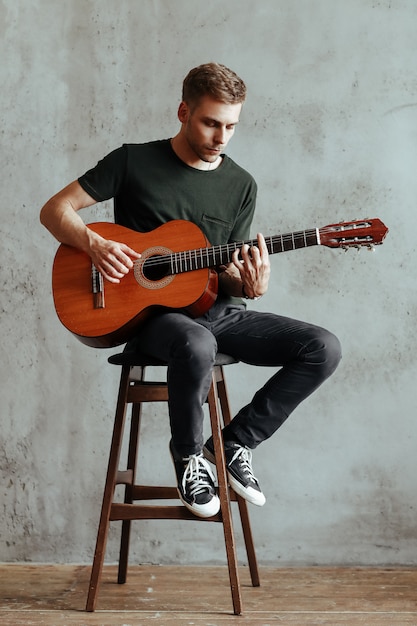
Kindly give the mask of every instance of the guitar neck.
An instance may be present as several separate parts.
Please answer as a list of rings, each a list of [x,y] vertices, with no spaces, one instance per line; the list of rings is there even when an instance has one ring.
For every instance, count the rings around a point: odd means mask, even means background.
[[[165,267],[165,272],[172,275],[200,269],[216,267],[227,264],[231,261],[233,253],[245,244],[250,247],[259,245],[257,239],[243,241],[197,249],[174,253],[157,257],[153,257],[145,262],[145,266],[158,264],[160,268]],[[320,236],[317,228],[279,235],[264,237],[269,254],[274,254],[303,248],[320,244]]]

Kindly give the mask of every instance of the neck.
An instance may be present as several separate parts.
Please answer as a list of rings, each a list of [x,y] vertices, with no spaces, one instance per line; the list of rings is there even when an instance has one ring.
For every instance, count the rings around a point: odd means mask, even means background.
[[[197,154],[193,151],[189,145],[179,133],[171,139],[171,146],[176,155],[187,165],[195,169],[206,171],[217,169],[222,162],[223,158],[219,156],[213,161],[205,161],[199,158]]]

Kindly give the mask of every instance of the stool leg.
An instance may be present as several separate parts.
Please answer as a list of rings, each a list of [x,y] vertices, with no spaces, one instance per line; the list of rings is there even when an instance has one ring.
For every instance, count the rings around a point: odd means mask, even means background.
[[[132,406],[127,466],[127,470],[130,471],[131,481],[125,488],[125,495],[124,502],[127,504],[133,504],[133,499],[132,488],[135,483],[135,476],[136,472],[139,437],[141,414],[141,403],[133,403]],[[120,548],[118,574],[118,583],[122,584],[126,583],[128,564],[129,546],[130,542],[131,520],[122,520],[122,526]]]
[[[91,612],[95,610],[98,592],[98,588],[100,583],[109,528],[109,522],[114,491],[116,483],[117,474],[122,441],[126,411],[126,402],[129,383],[130,366],[123,366],[122,370],[111,446],[106,480],[95,551],[90,580],[86,607],[86,611]]]
[[[249,516],[247,500],[236,494],[243,533],[252,583],[254,587],[260,586],[259,572]],[[230,407],[225,380],[223,366],[218,366],[216,374],[216,381],[224,425],[231,423],[231,416]]]
[[[225,542],[228,563],[229,575],[234,613],[239,616],[242,612],[242,606],[236,550],[232,521],[229,494],[226,475],[226,467],[219,411],[217,389],[215,374],[213,371],[212,382],[208,396],[208,401],[213,441],[218,483],[220,504]]]

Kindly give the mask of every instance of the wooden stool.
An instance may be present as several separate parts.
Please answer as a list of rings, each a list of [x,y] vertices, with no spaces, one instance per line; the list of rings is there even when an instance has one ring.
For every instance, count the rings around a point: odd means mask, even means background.
[[[223,354],[218,354],[212,375],[212,381],[207,401],[209,409],[215,456],[220,504],[220,512],[211,518],[198,518],[182,505],[135,504],[136,501],[146,501],[172,499],[179,500],[176,487],[137,485],[135,479],[137,464],[142,402],[168,402],[167,382],[145,381],[146,366],[166,366],[164,362],[141,355],[124,352],[110,357],[108,362],[122,366],[121,377],[105,487],[86,607],[87,611],[95,611],[104,558],[110,521],[122,520],[122,526],[118,573],[118,584],[126,583],[131,520],[160,519],[191,520],[197,522],[219,522],[223,524],[224,536],[234,613],[238,616],[242,611],[242,605],[235,542],[231,514],[230,500],[237,501],[253,587],[259,585],[259,575],[246,501],[228,488],[224,451],[222,443],[222,426],[230,423],[231,417],[223,369],[225,365],[236,363],[233,358]],[[119,471],[119,459],[122,446],[126,411],[128,403],[132,403],[132,410],[126,470]],[[124,503],[114,501],[115,485],[125,485]]]

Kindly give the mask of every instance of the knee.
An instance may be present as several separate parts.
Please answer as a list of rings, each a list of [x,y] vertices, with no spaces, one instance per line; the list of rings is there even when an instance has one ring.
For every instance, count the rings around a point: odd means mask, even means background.
[[[341,345],[339,339],[331,332],[321,328],[316,328],[314,336],[311,340],[308,347],[308,352],[306,356],[306,360],[315,365],[320,367],[323,377],[326,378],[332,374],[336,369],[341,359],[342,355]]]
[[[334,372],[338,365],[342,357],[342,350],[340,342],[337,336],[327,330],[326,333],[325,349],[326,357],[326,361],[330,370],[330,374]]]
[[[180,337],[173,343],[172,352],[172,359],[177,362],[180,361],[192,371],[199,372],[213,368],[217,352],[217,342],[213,334],[204,327],[200,325],[185,337]]]

